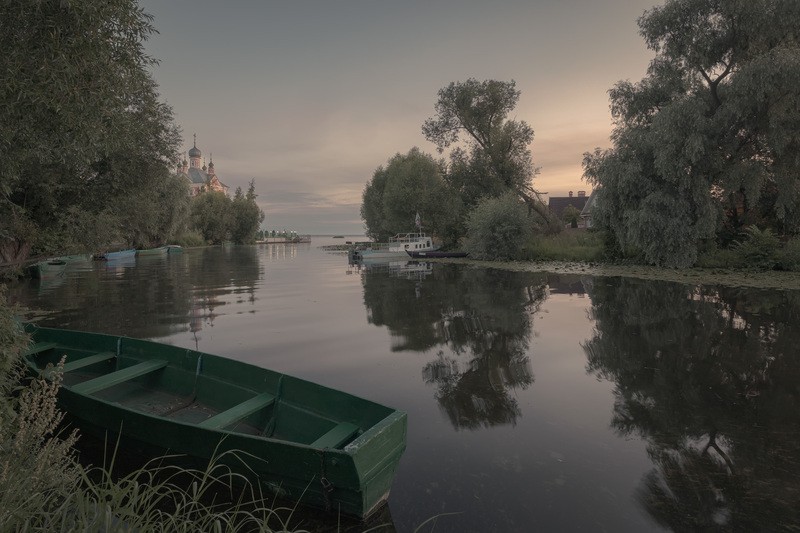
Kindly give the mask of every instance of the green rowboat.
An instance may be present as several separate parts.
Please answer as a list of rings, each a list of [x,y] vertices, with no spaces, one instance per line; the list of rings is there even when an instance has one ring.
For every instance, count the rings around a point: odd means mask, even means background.
[[[230,450],[239,450],[238,459],[247,463],[240,473],[257,477],[264,487],[304,504],[365,518],[387,501],[395,470],[405,447],[407,414],[336,390],[239,361],[146,340],[25,325],[33,340],[24,357],[34,374],[49,373],[52,366],[65,356],[63,385],[58,395],[61,407],[86,428],[107,432],[207,462],[212,456]]]

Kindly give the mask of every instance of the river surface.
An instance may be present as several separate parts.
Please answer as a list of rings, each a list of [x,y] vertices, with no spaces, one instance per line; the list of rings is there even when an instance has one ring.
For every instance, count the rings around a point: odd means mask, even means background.
[[[398,531],[411,531],[436,515],[435,531],[797,531],[800,518],[800,292],[743,289],[614,278],[515,272],[447,264],[395,263],[357,268],[348,265],[346,256],[319,248],[344,240],[315,236],[310,244],[210,247],[162,257],[143,257],[120,263],[91,262],[74,265],[59,279],[21,281],[10,288],[10,300],[30,309],[27,315],[42,325],[146,338],[242,360],[336,388],[406,411],[409,417],[407,448],[396,473],[386,518]],[[335,522],[300,524],[320,530],[337,527]],[[419,531],[431,531],[432,521]]]

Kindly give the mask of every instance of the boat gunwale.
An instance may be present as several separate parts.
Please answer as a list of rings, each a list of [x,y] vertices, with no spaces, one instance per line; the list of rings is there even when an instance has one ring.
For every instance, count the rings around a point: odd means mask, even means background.
[[[367,443],[380,432],[389,418],[402,418],[407,416],[405,412],[344,391],[301,378],[242,361],[221,356],[146,339],[138,339],[131,337],[58,328],[48,328],[29,323],[30,327],[25,329],[30,333],[32,329],[40,329],[103,337],[107,340],[115,340],[121,345],[124,339],[166,348],[176,351],[182,351],[202,357],[208,357],[228,361],[263,372],[272,373],[278,381],[285,377],[298,383],[322,388],[333,393],[351,398],[363,403],[385,409],[387,414],[364,429],[342,448],[332,448],[316,447],[296,441],[250,434],[223,428],[204,428],[198,423],[188,422],[132,408],[114,401],[106,400],[93,394],[87,394],[74,390],[71,386],[62,384],[62,388],[71,394],[104,404],[112,408],[154,419],[165,420],[172,424],[199,429],[205,432],[233,435],[255,441],[265,441],[306,448],[312,450],[323,450],[333,452],[340,452],[351,455]],[[276,397],[276,404],[280,403],[297,408],[315,415],[332,423],[337,423],[337,419],[303,408],[305,404]],[[34,361],[36,354],[25,355],[25,360],[29,370],[43,376],[45,370],[36,365]],[[265,392],[272,394],[272,391],[254,389],[246,387],[240,388],[256,396]],[[69,346],[57,342],[57,347],[52,349],[67,348],[86,350],[88,348]],[[169,361],[165,368],[172,367],[180,371],[173,361]],[[153,359],[142,359],[128,356],[131,360],[146,361]],[[209,376],[213,379],[220,379],[215,376]]]

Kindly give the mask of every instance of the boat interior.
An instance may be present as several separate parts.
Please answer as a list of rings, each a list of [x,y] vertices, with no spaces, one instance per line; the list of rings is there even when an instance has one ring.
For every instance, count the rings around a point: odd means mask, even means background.
[[[288,441],[318,448],[341,449],[369,428],[390,414],[391,409],[341,392],[245,363],[167,345],[132,339],[103,336],[108,344],[101,349],[81,347],[65,342],[38,339],[25,354],[30,364],[46,375],[53,372],[63,357],[63,385],[75,393],[89,396],[138,412],[204,428]]]

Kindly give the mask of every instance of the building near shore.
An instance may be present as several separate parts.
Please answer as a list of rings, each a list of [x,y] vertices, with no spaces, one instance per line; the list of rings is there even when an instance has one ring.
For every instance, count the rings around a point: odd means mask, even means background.
[[[579,212],[582,212],[586,205],[588,198],[585,191],[578,191],[577,196],[573,196],[573,191],[569,191],[569,195],[565,197],[549,197],[548,207],[550,211],[557,219],[562,220],[566,209],[571,207],[575,209]],[[582,226],[582,219],[580,223]]]
[[[194,135],[194,141],[193,146],[188,152],[189,160],[184,159],[178,166],[177,173],[186,177],[190,184],[191,188],[190,195],[193,197],[207,191],[216,191],[228,194],[229,187],[222,182],[217,175],[215,169],[212,156],[210,156],[208,166],[204,163],[201,150],[196,147],[196,135]]]

